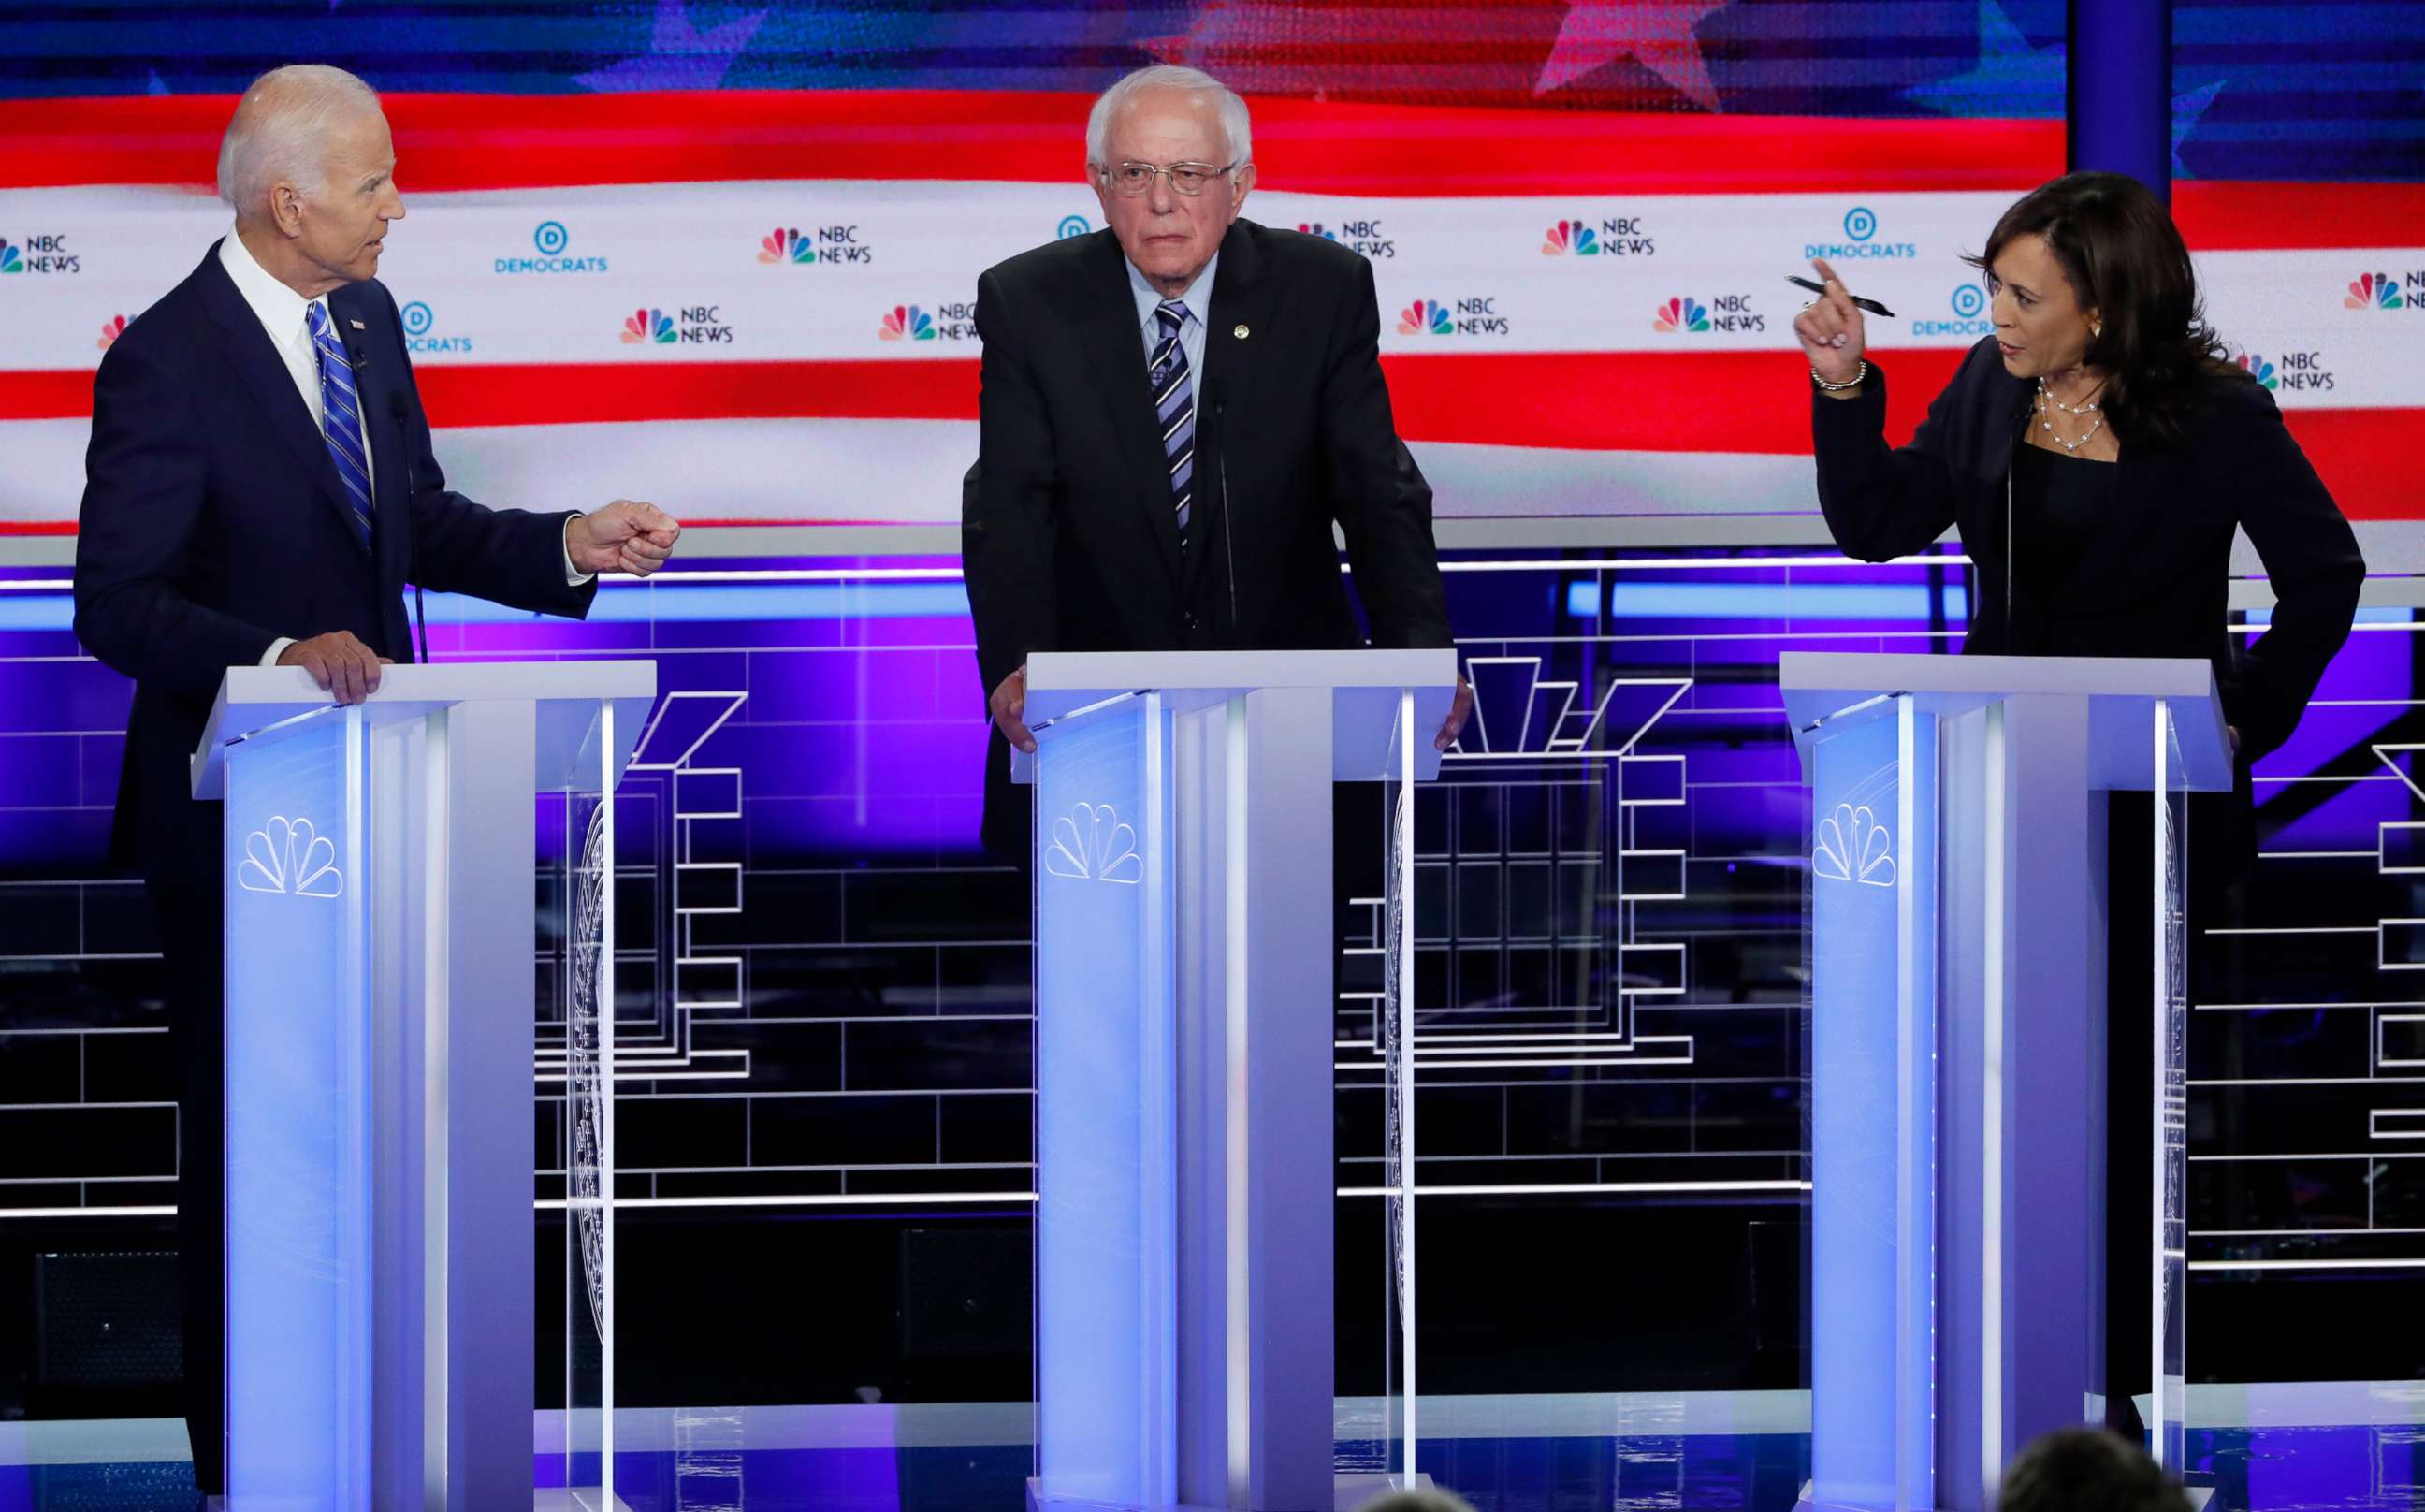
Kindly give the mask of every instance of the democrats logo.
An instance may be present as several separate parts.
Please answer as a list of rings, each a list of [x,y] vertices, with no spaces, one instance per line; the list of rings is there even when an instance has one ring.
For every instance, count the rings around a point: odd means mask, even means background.
[[[41,275],[73,275],[81,273],[79,255],[67,251],[67,237],[62,234],[29,235],[21,245],[0,236],[0,276],[25,274]]]
[[[674,323],[661,309],[640,309],[624,319],[620,339],[625,345],[672,345],[678,340]]]
[[[435,333],[436,318],[431,305],[415,299],[403,305],[400,312],[405,332],[408,351],[415,356],[448,353],[464,354],[474,351],[473,338],[463,335],[442,335]]]
[[[1477,296],[1452,300],[1418,299],[1402,311],[1395,327],[1400,335],[1465,336],[1505,336],[1513,330],[1511,320],[1496,309],[1496,296]]]
[[[2390,273],[2375,272],[2361,275],[2350,283],[2344,300],[2345,308],[2355,310],[2379,309],[2425,308],[2425,272],[2412,273],[2407,278],[2407,294],[2404,299],[2401,285]]]
[[[126,316],[120,314],[104,323],[96,345],[98,349],[105,352],[125,330],[129,323]]]
[[[972,301],[951,301],[928,308],[914,304],[896,306],[881,317],[877,333],[879,339],[888,342],[963,342],[976,339],[975,308]]]
[[[1056,239],[1066,240],[1089,234],[1094,229],[1090,219],[1084,215],[1070,214],[1061,218],[1055,232]]]
[[[1378,217],[1343,220],[1335,227],[1322,222],[1300,223],[1296,228],[1300,233],[1345,246],[1372,260],[1394,260],[1398,250],[1396,241],[1384,233],[1382,221]]]
[[[1915,317],[1909,322],[1913,336],[1962,336],[1974,338],[1993,333],[1993,322],[1985,316],[1989,301],[1983,286],[1975,281],[1956,285],[1948,301],[1953,319]]]
[[[1607,217],[1595,222],[1578,218],[1562,220],[1548,228],[1539,249],[1543,255],[1611,258],[1655,256],[1656,244],[1641,217]]]
[[[570,256],[570,234],[563,222],[552,219],[540,222],[533,231],[532,245],[537,256],[519,254],[495,257],[492,271],[498,276],[605,274],[610,270],[607,258],[596,255]]]
[[[1842,240],[1806,242],[1803,250],[1804,259],[1852,260],[1911,259],[1919,255],[1916,243],[1877,239],[1882,227],[1878,217],[1870,207],[1856,205],[1847,210],[1840,224]]]
[[[804,231],[799,228],[778,228],[761,237],[756,256],[759,263],[765,265],[827,266],[873,264],[873,246],[863,238],[860,225],[854,223],[825,226]]]

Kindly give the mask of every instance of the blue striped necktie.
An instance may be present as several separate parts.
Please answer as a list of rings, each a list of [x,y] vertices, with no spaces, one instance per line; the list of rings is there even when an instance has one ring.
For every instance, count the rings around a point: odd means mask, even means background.
[[[1156,310],[1162,335],[1152,356],[1149,377],[1175,507],[1178,531],[1182,550],[1188,545],[1191,516],[1195,420],[1191,377],[1180,336],[1188,313],[1183,303],[1165,299]]]
[[[366,550],[371,546],[373,511],[366,447],[356,385],[348,359],[331,329],[325,309],[316,301],[307,305],[307,322],[318,361],[323,409],[322,429],[339,477],[345,488],[357,535]]]

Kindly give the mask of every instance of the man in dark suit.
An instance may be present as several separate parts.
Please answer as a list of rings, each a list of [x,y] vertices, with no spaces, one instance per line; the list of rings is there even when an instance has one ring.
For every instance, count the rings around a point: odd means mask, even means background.
[[[1341,529],[1374,645],[1421,649],[1452,645],[1430,521],[1431,491],[1396,433],[1377,351],[1378,312],[1370,263],[1332,242],[1237,218],[1255,181],[1246,106],[1233,92],[1196,70],[1158,66],[1128,75],[1098,100],[1087,127],[1088,171],[1109,229],[1039,248],[992,267],[979,279],[976,320],[983,341],[980,456],[964,498],[964,569],[996,738],[989,742],[986,840],[998,855],[1025,852],[1028,811],[1007,788],[1009,748],[1035,748],[1023,719],[1025,657],[1036,651],[1342,648],[1364,644],[1339,571],[1332,524]],[[1438,746],[1453,741],[1471,705],[1462,685]]]
[[[187,764],[227,669],[255,664],[304,667],[337,703],[358,702],[379,684],[381,666],[413,656],[401,592],[405,581],[575,619],[586,615],[600,571],[652,572],[671,550],[680,527],[651,506],[620,500],[588,515],[491,511],[446,489],[422,413],[395,303],[374,277],[386,231],[406,213],[393,184],[394,153],[374,92],[340,70],[300,65],[264,75],[242,98],[221,149],[218,185],[237,221],[189,277],[131,324],[108,350],[98,374],[75,574],[76,633],[87,649],[135,682],[112,850],[140,863],[167,961],[176,1049],[185,1070],[179,1118],[179,1203],[187,1412],[198,1488],[222,1490],[222,806],[191,799]]]

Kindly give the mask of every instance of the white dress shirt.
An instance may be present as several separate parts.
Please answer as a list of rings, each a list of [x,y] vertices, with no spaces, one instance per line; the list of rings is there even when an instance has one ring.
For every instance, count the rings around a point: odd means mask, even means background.
[[[308,307],[316,304],[342,346],[345,345],[335,315],[328,308],[326,295],[308,300],[263,268],[233,229],[221,240],[218,257],[243,299],[259,319],[295,383],[316,429],[325,427],[325,413],[318,355],[309,327]],[[296,638],[279,636],[268,648],[258,665],[274,666]],[[568,584],[576,587],[593,575],[577,571],[566,547],[564,561]],[[375,465],[371,460],[368,434],[363,437],[365,474],[376,496]]]
[[[1178,300],[1188,312],[1180,327],[1180,342],[1188,365],[1191,414],[1200,395],[1210,299],[1218,262],[1217,251]],[[1165,298],[1148,282],[1133,265],[1123,259],[1138,309],[1148,367],[1164,336],[1157,312]]]

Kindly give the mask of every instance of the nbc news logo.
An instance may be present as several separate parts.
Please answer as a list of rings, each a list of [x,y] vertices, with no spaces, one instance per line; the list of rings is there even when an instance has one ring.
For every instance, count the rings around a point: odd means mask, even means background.
[[[64,234],[29,235],[21,245],[0,236],[0,276],[22,274],[72,275],[81,273],[79,255],[66,251],[67,238]]]
[[[1644,217],[1617,217],[1593,222],[1578,217],[1557,221],[1543,233],[1541,255],[1603,258],[1647,257],[1656,255],[1655,238],[1648,233]]]
[[[760,265],[791,266],[872,265],[873,246],[862,238],[860,226],[854,224],[821,226],[811,231],[779,227],[761,237],[756,257]]]

